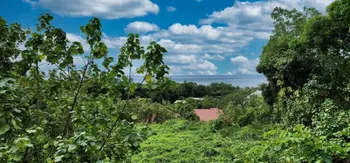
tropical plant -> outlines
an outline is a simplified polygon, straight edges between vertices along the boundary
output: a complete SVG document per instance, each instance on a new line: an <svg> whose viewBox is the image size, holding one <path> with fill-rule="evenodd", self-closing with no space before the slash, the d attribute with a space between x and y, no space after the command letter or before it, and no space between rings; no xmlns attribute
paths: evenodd
<svg viewBox="0 0 350 163"><path fill-rule="evenodd" d="M163 62L163 54L167 51L155 42L151 42L146 50L140 45L139 36L134 34L130 34L119 55L117 63L113 62L114 57L108 55L108 48L102 41L101 22L96 18L91 19L88 24L80 28L85 35L85 40L90 48L84 49L80 42L69 42L64 31L51 25L53 17L47 14L42 14L39 19L36 32L24 31L19 24L7 25L4 19L0 19L0 49L1 53L0 94L1 98L0 105L0 162L12 162L16 161L27 162L96 162L100 161L109 162L115 162L126 161L133 153L137 151L140 143L146 136L143 131L134 127L134 114L126 109L129 103L129 98L125 100L118 100L119 94L118 89L121 85L127 91L127 98L134 93L137 85L132 79L130 72L133 66L133 60L144 60L143 65L136 71L140 74L144 74L146 85L152 83L154 88L163 80L169 69ZM79 57L83 58L85 65L77 65L74 61ZM91 91L95 83L99 83L98 92ZM43 71L42 64L48 65L49 69ZM130 73L125 73L125 68ZM25 48L19 48L21 44Z"/></svg>

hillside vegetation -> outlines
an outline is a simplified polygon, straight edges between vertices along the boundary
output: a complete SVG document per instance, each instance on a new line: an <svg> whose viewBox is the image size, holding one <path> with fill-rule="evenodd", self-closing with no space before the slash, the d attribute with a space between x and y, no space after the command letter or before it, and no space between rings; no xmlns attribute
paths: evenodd
<svg viewBox="0 0 350 163"><path fill-rule="evenodd" d="M222 83L215 83L206 86L188 82L176 83L168 79L169 67L163 62L163 55L168 51L156 42L151 42L146 48L140 45L139 35L131 33L117 55L110 56L108 49L102 40L101 21L97 18L93 18L84 26L80 27L90 48L84 49L80 42L69 42L65 32L61 29L52 25L53 17L48 14L43 14L39 17L36 30L29 30L16 23L10 25L0 17L0 162L189 162L305 162L326 163L335 162L346 163L350 161L350 0L337 0L327 7L327 13L321 13L312 8L306 8L302 11L275 8L271 15L274 21L274 29L269 41L263 49L257 71L266 76L268 83L255 88L241 88ZM192 109L219 107L223 112L218 119L210 122L201 122ZM136 84L130 71L135 70L144 79ZM85 59L84 65L77 65L74 61L78 56ZM51 67L45 71L40 67L44 64ZM139 67L134 67L135 60L143 64ZM253 93L257 90L262 90L262 96ZM175 100L184 100L187 102L174 104ZM190 97L200 97L204 100L195 100Z"/></svg>

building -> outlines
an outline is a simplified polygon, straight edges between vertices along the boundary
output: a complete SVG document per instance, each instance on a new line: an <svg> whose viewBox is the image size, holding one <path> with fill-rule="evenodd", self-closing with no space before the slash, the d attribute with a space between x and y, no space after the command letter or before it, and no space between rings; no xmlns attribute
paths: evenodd
<svg viewBox="0 0 350 163"><path fill-rule="evenodd" d="M210 109L194 109L195 114L200 118L200 121L207 121L216 120L218 118L220 113L222 113L222 110L221 110L217 108L212 108Z"/></svg>

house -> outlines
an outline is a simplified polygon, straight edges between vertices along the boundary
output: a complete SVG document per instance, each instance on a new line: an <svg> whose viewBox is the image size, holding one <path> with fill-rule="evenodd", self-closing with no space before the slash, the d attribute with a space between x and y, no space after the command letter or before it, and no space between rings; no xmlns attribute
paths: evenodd
<svg viewBox="0 0 350 163"><path fill-rule="evenodd" d="M207 121L216 120L218 118L220 113L222 113L222 110L221 110L217 108L212 108L210 109L194 109L195 114L200 118L200 121Z"/></svg>

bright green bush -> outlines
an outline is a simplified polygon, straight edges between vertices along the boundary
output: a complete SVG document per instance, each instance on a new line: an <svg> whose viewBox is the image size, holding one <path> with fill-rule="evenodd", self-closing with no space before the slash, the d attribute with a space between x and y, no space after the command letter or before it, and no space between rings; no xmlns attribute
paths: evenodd
<svg viewBox="0 0 350 163"><path fill-rule="evenodd" d="M175 109L175 111L180 117L181 118L193 121L199 121L199 117L194 113L194 109L195 109L197 108L193 105L189 103L185 103L183 104L176 104Z"/></svg>
<svg viewBox="0 0 350 163"><path fill-rule="evenodd" d="M153 124L149 126L153 130L154 134L141 144L141 152L132 158L132 162L189 162L240 162L244 157L246 152L252 147L260 144L263 139L262 133L278 126L247 126L242 128L237 126L227 127L217 131L212 130L212 122L193 122L193 121L174 119L161 124Z"/></svg>
<svg viewBox="0 0 350 163"><path fill-rule="evenodd" d="M132 113L134 117L137 122L152 123L161 123L167 120L174 118L176 115L176 113L173 105L166 105L157 103L153 103L148 101L140 100L130 100L128 107L127 105L127 110Z"/></svg>
<svg viewBox="0 0 350 163"><path fill-rule="evenodd" d="M263 97L254 95L250 97L245 99L246 100L241 103L243 104L235 105L231 102L229 102L229 104L225 106L223 110L223 114L216 120L216 128L221 128L224 126L230 126L236 124L234 125L244 126L255 123L264 124L270 123L272 120L271 116L272 112L272 108L265 103Z"/></svg>
<svg viewBox="0 0 350 163"><path fill-rule="evenodd" d="M301 125L297 125L292 131L284 130L273 130L268 132L263 135L267 141L265 141L259 145L254 147L248 151L245 160L248 162L324 162L328 163L332 162L336 160L340 162L345 161L349 158L349 151L350 153L349 143L332 141L327 140L325 136L318 137L313 135L310 129L308 129ZM347 130L337 134L344 134L348 135L350 134Z"/></svg>

